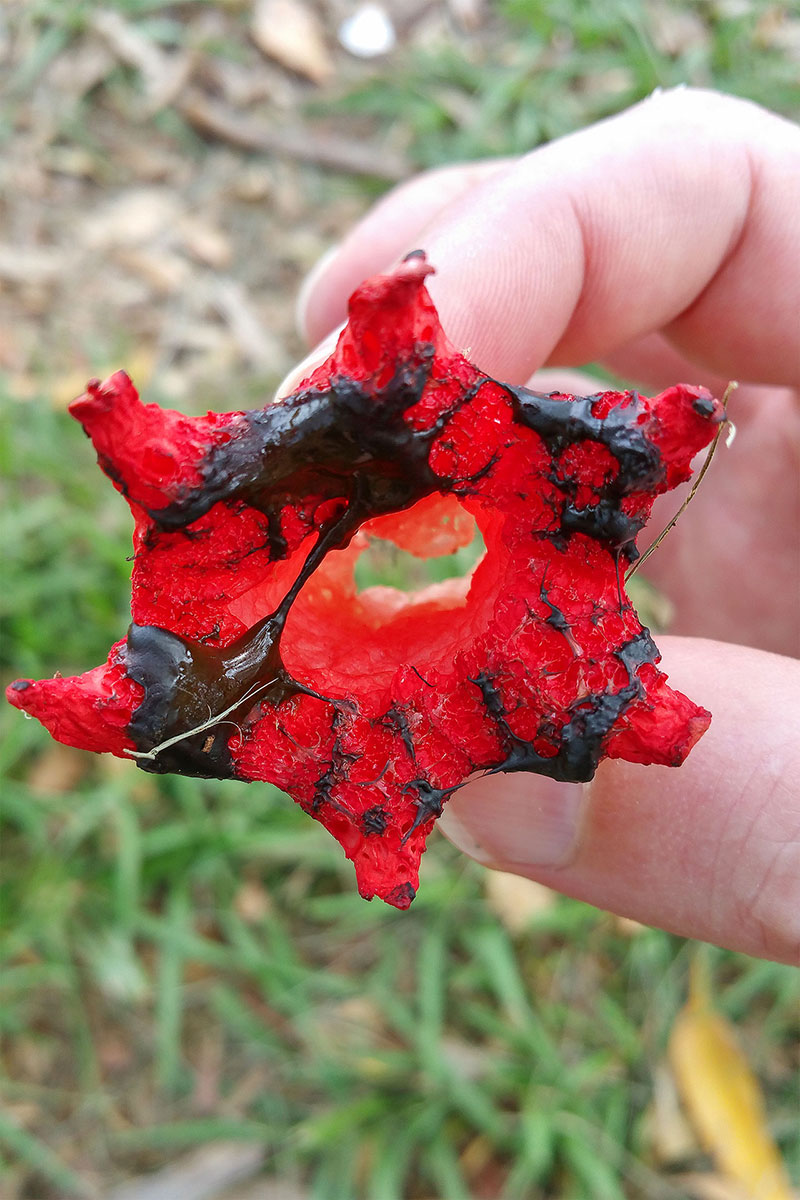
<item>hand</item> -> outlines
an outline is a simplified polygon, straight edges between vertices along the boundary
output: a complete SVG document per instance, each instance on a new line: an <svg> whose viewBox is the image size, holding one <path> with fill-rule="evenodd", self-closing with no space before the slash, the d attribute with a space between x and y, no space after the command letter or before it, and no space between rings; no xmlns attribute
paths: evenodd
<svg viewBox="0 0 800 1200"><path fill-rule="evenodd" d="M749 103L716 94L683 89L653 97L617 117L515 159L446 168L420 176L384 198L317 269L303 290L301 316L312 342L344 320L347 297L359 282L419 246L438 269L430 288L447 333L483 370L508 383L524 383L541 366L573 367L594 359L651 393L675 382L703 383L719 396L730 378L743 381L728 407L738 433L730 450L720 452L688 511L647 565L647 573L674 602L676 636L658 639L671 682L714 713L711 727L679 770L606 760L589 785L558 784L531 774L478 779L451 798L440 824L451 840L474 857L640 921L765 957L800 963L800 664L790 656L800 651L800 403L800 286L800 129ZM657 532L680 503L673 492L656 507L652 529Z"/></svg>

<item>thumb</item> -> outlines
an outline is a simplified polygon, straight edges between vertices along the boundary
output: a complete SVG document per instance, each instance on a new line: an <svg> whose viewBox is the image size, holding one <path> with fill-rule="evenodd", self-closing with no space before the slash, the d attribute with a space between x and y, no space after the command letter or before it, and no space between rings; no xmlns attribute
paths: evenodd
<svg viewBox="0 0 800 1200"><path fill-rule="evenodd" d="M767 958L800 964L800 662L749 648L698 639L663 638L662 648L670 682L712 711L712 725L680 769L605 760L590 784L562 784L531 774L489 776L476 780L452 797L441 820L441 828L460 849L490 866L533 878L557 890L622 915L681 934Z"/></svg>

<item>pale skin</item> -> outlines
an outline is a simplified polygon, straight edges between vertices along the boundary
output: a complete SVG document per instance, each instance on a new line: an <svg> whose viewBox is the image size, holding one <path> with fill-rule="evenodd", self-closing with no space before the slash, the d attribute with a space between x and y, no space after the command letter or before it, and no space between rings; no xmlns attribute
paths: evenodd
<svg viewBox="0 0 800 1200"><path fill-rule="evenodd" d="M311 344L326 338L345 317L347 296L362 279L386 268L411 249L423 247L438 273L428 281L448 336L489 375L521 384L545 367L535 385L593 391L597 384L576 379L574 368L596 360L651 394L675 382L703 383L720 397L730 378L741 382L729 405L738 435L717 457L681 522L647 563L646 572L676 607L673 634L658 639L670 683L713 712L712 725L679 770L605 760L590 785L559 785L528 774L477 780L452 797L440 824L460 848L492 866L526 876L626 917L759 956L800 964L800 634L800 129L748 102L682 88L650 99L621 115L516 159L452 167L422 175L385 196L313 275L301 295L301 319ZM681 501L672 494L657 504L652 527L655 534Z"/></svg>

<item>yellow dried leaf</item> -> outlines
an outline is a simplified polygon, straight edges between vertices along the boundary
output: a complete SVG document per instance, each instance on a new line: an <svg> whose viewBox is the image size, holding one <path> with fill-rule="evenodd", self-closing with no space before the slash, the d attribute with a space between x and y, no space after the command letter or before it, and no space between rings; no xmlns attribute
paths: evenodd
<svg viewBox="0 0 800 1200"><path fill-rule="evenodd" d="M700 1141L711 1154L720 1170L737 1183L751 1200L793 1200L789 1180L775 1144L768 1131L762 1094L729 1022L712 1008L708 982L701 968L701 959L693 963L689 1000L677 1018L669 1042L670 1061L681 1096Z"/></svg>

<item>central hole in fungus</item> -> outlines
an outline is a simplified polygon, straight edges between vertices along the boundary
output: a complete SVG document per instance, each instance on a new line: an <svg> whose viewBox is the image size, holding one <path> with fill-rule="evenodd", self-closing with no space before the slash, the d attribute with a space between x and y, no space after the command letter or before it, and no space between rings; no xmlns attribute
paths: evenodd
<svg viewBox="0 0 800 1200"><path fill-rule="evenodd" d="M495 575L502 570L503 552L497 542L502 519L468 500L470 511L451 495L433 495L421 501L408 510L366 522L345 549L330 552L299 594L288 617L281 650L287 669L301 681L312 680L315 690L354 697L365 711L385 700L385 691L399 667L413 667L424 676L427 670L452 670L455 657L484 632L492 616L497 593Z"/></svg>
<svg viewBox="0 0 800 1200"><path fill-rule="evenodd" d="M460 547L452 553L428 557L423 557L401 548L392 540L370 536L368 546L360 555L355 565L355 581L358 594L372 587L389 587L407 593L415 593L446 580L467 577L485 552L485 542L473 519L473 534L468 544Z"/></svg>

